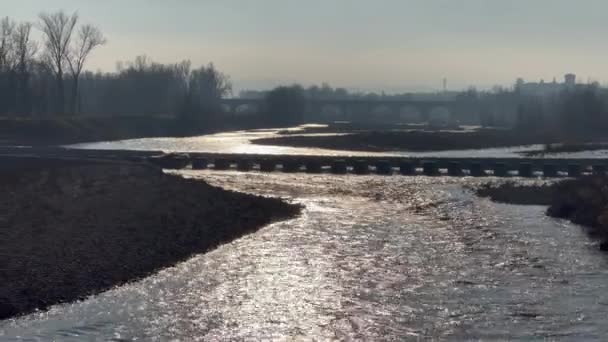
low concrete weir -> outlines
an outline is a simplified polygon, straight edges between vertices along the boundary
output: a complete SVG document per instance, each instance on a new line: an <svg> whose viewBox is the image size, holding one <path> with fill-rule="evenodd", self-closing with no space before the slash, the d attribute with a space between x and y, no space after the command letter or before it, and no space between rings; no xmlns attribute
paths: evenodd
<svg viewBox="0 0 608 342"><path fill-rule="evenodd" d="M260 171L265 172L272 172L276 171L276 166L277 168L276 162L273 160L264 159L259 163L260 167Z"/></svg>
<svg viewBox="0 0 608 342"><path fill-rule="evenodd" d="M485 172L484 168L483 168L481 163L472 163L470 166L469 172L471 176L476 177L480 177L488 175Z"/></svg>
<svg viewBox="0 0 608 342"><path fill-rule="evenodd" d="M203 170L208 168L208 160L205 158L193 158L192 161L192 169L195 170Z"/></svg>
<svg viewBox="0 0 608 342"><path fill-rule="evenodd" d="M413 175L416 173L416 169L414 165L410 162L401 162L399 167L401 175L407 176L412 175Z"/></svg>
<svg viewBox="0 0 608 342"><path fill-rule="evenodd" d="M533 175L533 165L530 163L523 163L519 165L518 175L521 177L532 177Z"/></svg>
<svg viewBox="0 0 608 342"><path fill-rule="evenodd" d="M348 170L347 166L346 161L342 160L336 160L331 163L331 173L338 174L346 174Z"/></svg>
<svg viewBox="0 0 608 342"><path fill-rule="evenodd" d="M424 175L429 176L434 176L438 175L439 171L436 163L434 162L427 162L422 165Z"/></svg>
<svg viewBox="0 0 608 342"><path fill-rule="evenodd" d="M449 176L458 177L463 175L463 169L461 164L457 162L449 162L447 170L448 170L448 174Z"/></svg>
<svg viewBox="0 0 608 342"><path fill-rule="evenodd" d="M376 162L375 166L376 168L376 173L380 175L392 175L393 171L391 163L388 161L383 160Z"/></svg>
<svg viewBox="0 0 608 342"><path fill-rule="evenodd" d="M524 177L542 176L547 177L577 177L590 174L606 174L608 159L589 158L476 158L422 157L396 157L388 156L380 157L340 156L278 155L208 153L178 153L164 154L160 151L83 150L55 147L37 147L27 148L5 147L0 149L0 157L7 159L18 158L50 159L66 162L80 161L111 162L140 162L149 163L165 169L181 169L189 167L200 170L212 167L216 170L231 170L234 166L241 171L249 171L274 172L281 165L284 172L306 172L317 173L328 172L366 175L373 170L381 174L398 174L409 176L424 174L440 176L473 176L480 177L492 175L499 177L517 176ZM394 173L393 166L399 166L399 173ZM1 167L10 167L10 163L5 163Z"/></svg>
<svg viewBox="0 0 608 342"><path fill-rule="evenodd" d="M317 174L328 172L335 174L347 174L364 175L373 173L380 175L391 175L400 174L406 176L424 175L429 176L445 176L460 177L464 176L481 177L491 176L498 177L509 177L513 176L526 177L578 177L592 173L597 174L605 174L608 160L600 159L571 159L493 158L389 158L371 157L364 159L352 157L344 157L339 159L323 156L288 156L224 155L212 157L193 154L190 158L193 169L205 169L204 163L212 160L216 170L230 170L236 163L236 169L240 171L249 171L258 170L264 172L274 172L281 165L281 170L288 173L303 172ZM165 167L172 165L180 168L184 168L183 157L179 156L180 163L174 163L172 157L170 163L165 163ZM398 172L393 168L398 166ZM158 160L157 157L150 160Z"/></svg>
<svg viewBox="0 0 608 342"><path fill-rule="evenodd" d="M353 169L353 173L359 175L366 175L370 173L370 167L369 162L368 162L364 160L355 160L352 165Z"/></svg>
<svg viewBox="0 0 608 342"><path fill-rule="evenodd" d="M322 173L322 164L316 161L309 161L305 163L305 168L307 173L313 173L315 174Z"/></svg>
<svg viewBox="0 0 608 342"><path fill-rule="evenodd" d="M225 159L217 159L215 160L214 161L214 169L217 170L226 170L230 169L231 164L229 160Z"/></svg>
<svg viewBox="0 0 608 342"><path fill-rule="evenodd" d="M244 172L249 171L251 171L253 168L253 163L252 161L247 159L242 159L244 160L238 160L237 163L237 170Z"/></svg>
<svg viewBox="0 0 608 342"><path fill-rule="evenodd" d="M581 174L581 169L580 165L575 164L571 164L567 166L567 172L569 177L579 177Z"/></svg>

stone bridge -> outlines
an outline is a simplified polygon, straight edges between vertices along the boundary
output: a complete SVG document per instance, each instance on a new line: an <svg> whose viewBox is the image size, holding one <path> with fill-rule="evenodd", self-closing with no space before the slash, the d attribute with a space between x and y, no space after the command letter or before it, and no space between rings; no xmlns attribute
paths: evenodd
<svg viewBox="0 0 608 342"><path fill-rule="evenodd" d="M428 122L440 124L446 124L453 120L454 116L458 111L458 105L456 101L450 100L372 99L317 99L308 101L305 116L306 121L323 122L345 121L358 122L412 123L421 122ZM226 111L233 114L253 114L262 110L264 105L264 99L247 99L236 98L232 99L223 99L222 104Z"/></svg>

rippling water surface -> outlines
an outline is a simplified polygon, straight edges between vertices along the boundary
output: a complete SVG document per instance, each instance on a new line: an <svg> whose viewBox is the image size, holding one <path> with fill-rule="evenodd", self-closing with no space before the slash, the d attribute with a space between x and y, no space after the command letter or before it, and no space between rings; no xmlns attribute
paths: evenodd
<svg viewBox="0 0 608 342"><path fill-rule="evenodd" d="M492 148L473 150L424 152L379 152L345 151L315 148L303 148L283 146L255 145L249 142L254 139L280 137L279 129L262 129L255 130L228 132L193 137L179 138L150 138L78 144L69 147L87 149L152 150L171 152L197 152L220 153L253 154L288 155L361 156L413 156L458 157L521 157L520 152L542 149L541 145L524 146L505 148ZM576 158L593 157L599 158L608 156L607 151L596 151L592 153L584 153L572 154ZM337 135L335 134L323 134L297 133L301 135L311 136L320 135ZM289 129L297 131L309 125L295 127ZM569 154L565 154L560 157L569 157Z"/></svg>
<svg viewBox="0 0 608 342"><path fill-rule="evenodd" d="M0 323L0 340L56 340L60 341L103 340L287 340L421 340L425 338L460 340L536 340L603 340L608 334L608 260L576 225L544 217L544 207L498 205L475 197L465 189L478 180L450 178L304 175L184 171L184 176L200 178L223 187L257 194L281 196L305 206L304 215L291 221L276 223L206 254L197 256L143 280L117 288L79 303L55 306L51 311Z"/></svg>

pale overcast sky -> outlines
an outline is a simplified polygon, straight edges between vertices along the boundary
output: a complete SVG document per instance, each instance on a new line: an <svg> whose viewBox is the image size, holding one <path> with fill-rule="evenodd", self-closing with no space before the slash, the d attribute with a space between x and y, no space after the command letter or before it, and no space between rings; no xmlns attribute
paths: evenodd
<svg viewBox="0 0 608 342"><path fill-rule="evenodd" d="M456 89L474 85L485 87L495 84L511 85L517 77L551 80L568 72L575 72L583 82L589 77L601 81L608 80L608 1L602 0L248 0L0 0L0 16L9 16L15 19L35 21L39 12L59 10L78 11L83 21L90 22L100 27L108 37L108 44L94 53L88 69L114 70L117 60L131 60L135 55L145 54L160 62L173 62L190 58L196 65L212 61L222 70L231 75L237 89L252 87L258 88L296 81L308 84L326 81L334 85L352 88L398 90L439 88L443 77L448 78L449 88Z"/></svg>

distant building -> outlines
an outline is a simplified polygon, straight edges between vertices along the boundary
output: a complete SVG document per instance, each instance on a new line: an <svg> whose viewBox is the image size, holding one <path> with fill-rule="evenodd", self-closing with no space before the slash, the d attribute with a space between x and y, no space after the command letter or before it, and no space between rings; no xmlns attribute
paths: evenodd
<svg viewBox="0 0 608 342"><path fill-rule="evenodd" d="M564 83L558 83L554 78L553 82L548 83L543 80L537 83L533 82L525 82L522 78L518 78L516 82L515 89L523 95L533 96L540 97L551 97L557 95L561 92L565 90L574 88L576 85L576 75L572 74L568 74L564 76Z"/></svg>

